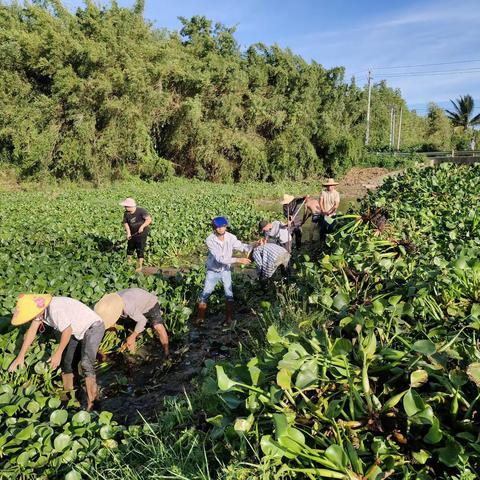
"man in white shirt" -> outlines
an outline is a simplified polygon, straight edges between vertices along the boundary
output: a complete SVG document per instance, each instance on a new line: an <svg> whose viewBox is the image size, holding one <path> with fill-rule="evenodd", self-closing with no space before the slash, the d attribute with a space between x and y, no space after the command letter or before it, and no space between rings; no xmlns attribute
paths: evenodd
<svg viewBox="0 0 480 480"><path fill-rule="evenodd" d="M208 248L207 271L204 287L198 303L198 310L197 323L204 322L207 305L207 301L219 281L223 284L226 302L226 307L225 324L231 324L233 317L233 293L231 273L231 266L234 264L248 265L252 261L247 258L237 258L233 257L233 250L249 253L252 247L239 241L236 236L226 231L228 224L228 220L224 217L215 217L212 221L213 233L207 237L206 244Z"/></svg>
<svg viewBox="0 0 480 480"><path fill-rule="evenodd" d="M80 362L85 379L87 398L87 410L92 410L97 394L95 370L96 355L105 330L103 321L94 311L79 301L71 298L63 297L53 297L47 294L23 294L19 296L12 320L12 325L20 325L31 321L30 326L26 333L19 353L8 369L12 373L18 366L23 367L26 353L35 339L38 330L43 331L44 325L48 325L61 334L59 344L50 359L51 368L55 369L60 365L62 370L62 379L65 391L73 390L74 375L73 370L74 355L79 343L81 344L81 358Z"/></svg>
<svg viewBox="0 0 480 480"><path fill-rule="evenodd" d="M259 233L262 234L263 233L269 243L274 243L286 249L291 254L292 237L287 225L277 220L270 222L266 220L259 221Z"/></svg>

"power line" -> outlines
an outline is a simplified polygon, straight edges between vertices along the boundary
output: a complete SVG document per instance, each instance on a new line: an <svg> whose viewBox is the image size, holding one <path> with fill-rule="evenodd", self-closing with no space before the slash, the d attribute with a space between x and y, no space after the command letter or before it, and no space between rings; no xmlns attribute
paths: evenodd
<svg viewBox="0 0 480 480"><path fill-rule="evenodd" d="M391 73L384 74L380 74L381 78L409 77L422 76L432 76L454 74L463 74L476 73L480 72L480 66L475 68L466 69L460 70L449 70L439 71L417 72L404 72L396 74Z"/></svg>
<svg viewBox="0 0 480 480"><path fill-rule="evenodd" d="M432 63L426 64L408 65L399 66L381 67L371 67L374 69L378 70L391 69L408 68L412 68L430 66L451 65L455 64L470 63L476 63L480 62L480 60L466 60L464 61L456 61L450 62Z"/></svg>

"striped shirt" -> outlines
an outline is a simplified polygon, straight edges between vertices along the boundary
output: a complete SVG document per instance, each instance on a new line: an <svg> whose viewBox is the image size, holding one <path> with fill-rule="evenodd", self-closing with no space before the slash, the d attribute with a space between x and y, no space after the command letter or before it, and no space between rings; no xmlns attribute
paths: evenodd
<svg viewBox="0 0 480 480"><path fill-rule="evenodd" d="M271 278L280 264L287 266L290 259L290 255L285 248L273 243L267 243L267 244L254 248L252 255L255 262L258 274L260 278Z"/></svg>

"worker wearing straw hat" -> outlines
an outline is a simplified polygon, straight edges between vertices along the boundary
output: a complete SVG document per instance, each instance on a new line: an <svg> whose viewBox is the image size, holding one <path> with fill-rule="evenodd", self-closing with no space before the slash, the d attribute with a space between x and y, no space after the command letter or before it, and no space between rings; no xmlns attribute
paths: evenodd
<svg viewBox="0 0 480 480"><path fill-rule="evenodd" d="M138 206L133 198L127 198L119 204L125 208L123 223L126 232L127 242L127 260L129 264L135 251L137 254L137 264L136 271L138 272L142 270L144 259L144 252L149 231L149 226L152 222L152 218L146 209Z"/></svg>
<svg viewBox="0 0 480 480"><path fill-rule="evenodd" d="M95 371L95 363L99 345L103 337L105 329L102 319L88 307L79 301L71 298L63 297L53 297L47 294L21 294L18 299L11 324L16 326L31 322L30 326L26 333L19 353L9 368L9 372L13 372L19 367L23 367L25 355L35 338L38 331L43 332L45 324L60 332L59 345L49 360L53 370L61 365L62 373L62 379L65 391L71 391L74 387L74 380L73 365L75 352L79 344L81 345L81 358L80 363L84 375L87 398L87 410L92 410L97 394L97 389Z"/></svg>
<svg viewBox="0 0 480 480"><path fill-rule="evenodd" d="M340 203L340 196L335 187L339 184L332 178L330 178L322 185L327 188L321 193L319 200L320 214L319 223L321 243L324 243L326 239L326 235L334 230L336 222L336 213Z"/></svg>
<svg viewBox="0 0 480 480"><path fill-rule="evenodd" d="M122 290L116 293L111 293L104 296L94 307L95 312L103 319L106 329L114 327L120 317L127 317L136 322L134 330L127 338L125 344L121 347L134 353L135 349L136 338L145 330L147 323L151 325L157 334L164 351L165 356L169 357L169 339L166 331L161 313L161 309L156 296L151 293L139 288L131 288Z"/></svg>
<svg viewBox="0 0 480 480"><path fill-rule="evenodd" d="M295 240L295 245L297 249L300 248L302 240L302 226L308 217L305 210L302 216L300 213L305 203L305 197L295 197L288 194L284 194L281 204L283 205L283 212L288 221L287 225L290 233Z"/></svg>

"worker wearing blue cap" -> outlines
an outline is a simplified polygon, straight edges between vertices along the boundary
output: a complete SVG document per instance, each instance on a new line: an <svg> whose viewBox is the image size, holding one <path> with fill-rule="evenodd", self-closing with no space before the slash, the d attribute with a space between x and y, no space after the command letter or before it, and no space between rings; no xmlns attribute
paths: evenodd
<svg viewBox="0 0 480 480"><path fill-rule="evenodd" d="M207 271L204 287L199 300L197 323L200 323L204 321L207 305L207 301L218 282L222 282L226 300L226 309L225 324L231 324L233 316L233 294L231 272L231 266L234 264L241 264L246 265L252 262L247 258L237 258L233 257L233 250L250 253L252 247L239 241L236 236L226 231L228 224L228 220L224 217L216 217L212 220L213 232L206 240L206 244L208 248Z"/></svg>

